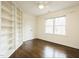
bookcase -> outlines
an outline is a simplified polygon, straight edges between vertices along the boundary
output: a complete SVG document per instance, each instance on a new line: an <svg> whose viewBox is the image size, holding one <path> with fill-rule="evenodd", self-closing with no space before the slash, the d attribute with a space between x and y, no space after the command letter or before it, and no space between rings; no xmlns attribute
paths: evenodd
<svg viewBox="0 0 79 59"><path fill-rule="evenodd" d="M16 12L15 16L15 20L16 32L16 49L20 44L20 42L21 44L23 40L22 39L23 35L22 37L22 12L19 8L15 8L15 14Z"/></svg>
<svg viewBox="0 0 79 59"><path fill-rule="evenodd" d="M0 4L0 52L3 52L1 53L0 53L0 57L5 57L9 56L12 52L14 50L18 47L19 47L22 42L22 13L21 9L16 7L12 2L8 1L1 1Z"/></svg>

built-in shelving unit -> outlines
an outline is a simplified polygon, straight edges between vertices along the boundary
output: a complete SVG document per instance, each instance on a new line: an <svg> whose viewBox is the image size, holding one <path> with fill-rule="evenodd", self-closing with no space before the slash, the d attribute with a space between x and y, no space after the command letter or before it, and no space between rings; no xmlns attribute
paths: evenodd
<svg viewBox="0 0 79 59"><path fill-rule="evenodd" d="M15 16L16 22L15 20L16 26L16 46L17 48L20 44L21 42L22 44L22 12L19 8L15 8L15 14L16 12Z"/></svg>
<svg viewBox="0 0 79 59"><path fill-rule="evenodd" d="M20 8L15 7L15 6L12 2L8 1L9 2L6 1L2 1L4 2L0 2L0 51L4 51L1 53L0 52L0 57L2 57L6 56L10 53L11 53L12 50L19 46L22 41L22 12Z"/></svg>
<svg viewBox="0 0 79 59"><path fill-rule="evenodd" d="M4 41L5 42L1 45L3 45L2 50L3 48L3 54L4 52L3 56L4 55L8 54L10 47L11 49L15 47L10 45L12 45L13 44L14 46L13 42L14 39L12 39L14 36L14 22L12 21L13 15L12 17L13 13L13 7L12 2L1 2L1 36L2 38L0 39ZM12 43L9 44L9 41L12 40Z"/></svg>

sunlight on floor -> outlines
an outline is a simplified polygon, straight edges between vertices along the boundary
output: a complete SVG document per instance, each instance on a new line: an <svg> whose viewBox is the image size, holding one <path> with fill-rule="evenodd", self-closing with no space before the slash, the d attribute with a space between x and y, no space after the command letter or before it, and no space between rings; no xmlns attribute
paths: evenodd
<svg viewBox="0 0 79 59"><path fill-rule="evenodd" d="M54 57L57 58L66 58L67 57L65 52L62 50L55 49Z"/></svg>
<svg viewBox="0 0 79 59"><path fill-rule="evenodd" d="M53 57L58 58L66 58L66 53L62 50L63 51L59 50L46 46L44 49L43 56L43 57L47 58L46 57L52 58L51 57L55 58Z"/></svg>
<svg viewBox="0 0 79 59"><path fill-rule="evenodd" d="M55 57L53 56L54 54L54 49L53 49L50 47L46 46L44 49L44 52L43 57Z"/></svg>

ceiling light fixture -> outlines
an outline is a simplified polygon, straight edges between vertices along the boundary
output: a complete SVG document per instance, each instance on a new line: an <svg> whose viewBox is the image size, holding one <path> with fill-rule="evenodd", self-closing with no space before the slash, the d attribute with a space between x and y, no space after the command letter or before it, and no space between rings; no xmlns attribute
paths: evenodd
<svg viewBox="0 0 79 59"><path fill-rule="evenodd" d="M43 4L39 4L38 7L39 9L43 9L44 7L44 5Z"/></svg>

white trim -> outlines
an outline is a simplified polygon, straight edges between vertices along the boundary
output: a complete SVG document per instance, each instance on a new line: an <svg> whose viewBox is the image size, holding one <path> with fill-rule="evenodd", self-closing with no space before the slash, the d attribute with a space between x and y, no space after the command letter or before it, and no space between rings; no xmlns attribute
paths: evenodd
<svg viewBox="0 0 79 59"><path fill-rule="evenodd" d="M8 53L7 57L10 57L20 46L24 43L22 42L21 44L16 47L16 48L11 50L9 54Z"/></svg>

